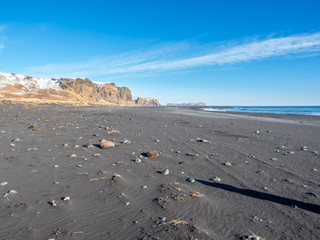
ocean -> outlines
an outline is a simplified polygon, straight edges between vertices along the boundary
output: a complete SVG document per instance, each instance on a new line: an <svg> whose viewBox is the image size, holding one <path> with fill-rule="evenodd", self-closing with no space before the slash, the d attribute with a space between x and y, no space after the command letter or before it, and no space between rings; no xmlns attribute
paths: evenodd
<svg viewBox="0 0 320 240"><path fill-rule="evenodd" d="M203 110L208 111L213 111L234 112L239 112L258 113L266 113L283 114L287 114L308 115L319 115L320 117L320 106L235 106L232 108L202 108Z"/></svg>

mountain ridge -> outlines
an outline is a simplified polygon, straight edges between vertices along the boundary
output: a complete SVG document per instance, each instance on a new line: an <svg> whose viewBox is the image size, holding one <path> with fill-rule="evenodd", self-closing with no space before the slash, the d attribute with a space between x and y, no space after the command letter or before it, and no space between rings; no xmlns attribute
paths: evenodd
<svg viewBox="0 0 320 240"><path fill-rule="evenodd" d="M103 83L95 82L87 78L42 78L32 77L20 74L8 73L0 72L0 100L34 101L37 102L41 101L73 103L83 105L123 105L132 106L149 105L156 106L161 104L156 99L152 98L140 98L134 99L129 88L125 87L118 87L112 82Z"/></svg>

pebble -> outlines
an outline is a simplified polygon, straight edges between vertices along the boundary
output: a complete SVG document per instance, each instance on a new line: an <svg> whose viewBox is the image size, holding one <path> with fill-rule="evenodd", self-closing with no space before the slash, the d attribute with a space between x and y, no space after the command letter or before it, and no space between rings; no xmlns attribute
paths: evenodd
<svg viewBox="0 0 320 240"><path fill-rule="evenodd" d="M64 197L61 199L64 201L70 201L70 197L68 196Z"/></svg>
<svg viewBox="0 0 320 240"><path fill-rule="evenodd" d="M166 217L162 217L161 219L160 217L161 221L165 221L166 219Z"/></svg>
<svg viewBox="0 0 320 240"><path fill-rule="evenodd" d="M314 171L319 171L315 168L311 169Z"/></svg>
<svg viewBox="0 0 320 240"><path fill-rule="evenodd" d="M278 149L284 149L286 147L284 146L279 146Z"/></svg>
<svg viewBox="0 0 320 240"><path fill-rule="evenodd" d="M100 141L100 145L99 143L101 149L104 149L113 147L116 145L111 141L109 141L104 139Z"/></svg>
<svg viewBox="0 0 320 240"><path fill-rule="evenodd" d="M264 221L262 219L256 216L253 216L253 219L261 222Z"/></svg>
<svg viewBox="0 0 320 240"><path fill-rule="evenodd" d="M316 151L311 152L315 154L315 155L319 155L320 154Z"/></svg>
<svg viewBox="0 0 320 240"><path fill-rule="evenodd" d="M53 200L48 203L50 204L54 207L58 205L56 204L55 200Z"/></svg>
<svg viewBox="0 0 320 240"><path fill-rule="evenodd" d="M141 159L137 158L134 160L134 162L139 163L141 163Z"/></svg>
<svg viewBox="0 0 320 240"><path fill-rule="evenodd" d="M101 154L97 153L92 155L95 157L100 157Z"/></svg>
<svg viewBox="0 0 320 240"><path fill-rule="evenodd" d="M231 166L233 165L229 162L225 162L227 163L225 163L223 164L227 166Z"/></svg>
<svg viewBox="0 0 320 240"><path fill-rule="evenodd" d="M59 165L55 165L52 167L57 168L59 167Z"/></svg>
<svg viewBox="0 0 320 240"><path fill-rule="evenodd" d="M159 155L159 153L157 151L151 150L146 153L147 157L158 157Z"/></svg>
<svg viewBox="0 0 320 240"><path fill-rule="evenodd" d="M263 187L264 190L268 190L268 188L267 187Z"/></svg>
<svg viewBox="0 0 320 240"><path fill-rule="evenodd" d="M80 164L78 165L77 166L77 167L82 168L84 166Z"/></svg>
<svg viewBox="0 0 320 240"><path fill-rule="evenodd" d="M66 143L61 146L65 147L69 147L70 146Z"/></svg>
<svg viewBox="0 0 320 240"><path fill-rule="evenodd" d="M258 130L256 131L254 132L256 133L260 133L260 131Z"/></svg>
<svg viewBox="0 0 320 240"><path fill-rule="evenodd" d="M146 189L149 188L145 185L141 186L142 189Z"/></svg>
<svg viewBox="0 0 320 240"><path fill-rule="evenodd" d="M195 182L195 179L191 178L187 178L186 181L193 183Z"/></svg>
<svg viewBox="0 0 320 240"><path fill-rule="evenodd" d="M163 175L168 175L169 174L169 170L167 168L163 173Z"/></svg>
<svg viewBox="0 0 320 240"><path fill-rule="evenodd" d="M8 191L5 195L4 193L3 197L6 197L11 194L17 194L17 191L15 190L12 190Z"/></svg>
<svg viewBox="0 0 320 240"><path fill-rule="evenodd" d="M8 184L8 182L2 182L1 181L0 186L4 186Z"/></svg>
<svg viewBox="0 0 320 240"><path fill-rule="evenodd" d="M299 149L302 151L307 151L307 147L305 146L304 146Z"/></svg>
<svg viewBox="0 0 320 240"><path fill-rule="evenodd" d="M10 144L11 147L15 147L15 144L13 143Z"/></svg>
<svg viewBox="0 0 320 240"><path fill-rule="evenodd" d="M158 143L159 142L161 141L158 139L153 140Z"/></svg>
<svg viewBox="0 0 320 240"><path fill-rule="evenodd" d="M78 156L76 154L72 154L67 157L71 158L76 158Z"/></svg>
<svg viewBox="0 0 320 240"><path fill-rule="evenodd" d="M212 181L221 182L221 178L220 178L216 176L214 178L213 176L210 180Z"/></svg>
<svg viewBox="0 0 320 240"><path fill-rule="evenodd" d="M272 158L269 160L276 161L277 161L277 158Z"/></svg>
<svg viewBox="0 0 320 240"><path fill-rule="evenodd" d="M21 141L20 138L16 138L11 141L17 142Z"/></svg>
<svg viewBox="0 0 320 240"><path fill-rule="evenodd" d="M127 206L131 203L127 201L128 202L125 202L126 207Z"/></svg>

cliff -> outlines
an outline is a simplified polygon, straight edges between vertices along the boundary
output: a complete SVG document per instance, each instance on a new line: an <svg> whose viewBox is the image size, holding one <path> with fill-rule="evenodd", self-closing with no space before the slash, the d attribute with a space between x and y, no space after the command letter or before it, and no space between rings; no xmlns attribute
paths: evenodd
<svg viewBox="0 0 320 240"><path fill-rule="evenodd" d="M93 104L112 105L127 105L131 106L140 105L160 105L156 99L147 99L141 98L133 99L131 92L127 87L118 87L113 83L98 83L86 78L62 78L58 79L52 78L38 78L17 74L6 73L0 72L0 99L22 100L29 101L39 101L62 102L75 103L83 105Z"/></svg>

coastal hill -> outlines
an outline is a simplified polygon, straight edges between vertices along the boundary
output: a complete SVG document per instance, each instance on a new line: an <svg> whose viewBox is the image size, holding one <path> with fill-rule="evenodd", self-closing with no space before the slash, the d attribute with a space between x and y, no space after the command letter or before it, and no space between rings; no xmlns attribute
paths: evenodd
<svg viewBox="0 0 320 240"><path fill-rule="evenodd" d="M67 103L83 105L93 104L106 105L127 105L131 106L140 105L161 105L156 99L150 98L133 98L130 90L126 87L117 87L113 82L104 83L91 81L89 78L39 78L18 74L0 72L0 100L14 100L32 102L48 102Z"/></svg>

